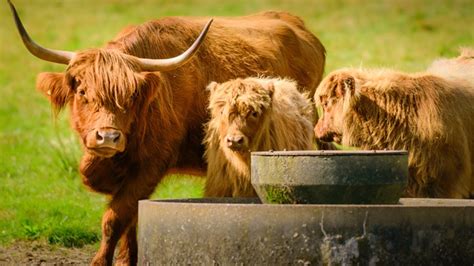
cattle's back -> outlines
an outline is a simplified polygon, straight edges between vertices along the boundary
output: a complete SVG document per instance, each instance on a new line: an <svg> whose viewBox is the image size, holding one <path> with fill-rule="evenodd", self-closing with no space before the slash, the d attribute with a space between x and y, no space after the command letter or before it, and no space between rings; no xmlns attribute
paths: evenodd
<svg viewBox="0 0 474 266"><path fill-rule="evenodd" d="M196 87L202 89L211 81L223 82L232 78L263 75L288 77L297 81L300 86L312 96L322 77L325 61L325 49L318 39L305 27L301 19L285 12L277 12L271 11L242 17L219 17L215 18L204 43L194 60L184 68L193 66L199 69L194 75L198 75L204 81ZM112 48L118 48L127 53L146 58L166 58L178 55L186 49L195 39L209 18L203 17L169 17L148 22L138 26L128 28L118 35L116 39L107 45Z"/></svg>
<svg viewBox="0 0 474 266"><path fill-rule="evenodd" d="M440 59L433 62L426 72L428 72L446 79L450 81L457 82L465 83L468 87L474 88L474 49L468 49L466 48L459 57L452 59Z"/></svg>

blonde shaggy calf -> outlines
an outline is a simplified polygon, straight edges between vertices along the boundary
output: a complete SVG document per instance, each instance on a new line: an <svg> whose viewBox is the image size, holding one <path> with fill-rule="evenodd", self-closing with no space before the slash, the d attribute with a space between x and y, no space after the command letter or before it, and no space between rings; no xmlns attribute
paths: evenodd
<svg viewBox="0 0 474 266"><path fill-rule="evenodd" d="M296 82L285 79L251 78L233 80L220 84L214 82L209 85L210 95L209 109L212 117L208 125L205 139L206 149L205 156L208 162L207 179L204 196L212 197L235 196L245 197L256 195L250 181L250 151L282 150L307 150L313 148L312 117L312 108L310 102L305 96L298 92Z"/></svg>
<svg viewBox="0 0 474 266"><path fill-rule="evenodd" d="M410 176L406 196L416 197L463 198L473 197L474 191L474 50L466 49L458 58L437 60L425 73L408 74L389 70L374 70L344 69L333 72L326 77L317 89L315 96L316 103L323 107L323 114L315 127L316 137L328 141L334 140L345 145L354 146L369 150L380 149L403 149L409 151L409 170Z"/></svg>

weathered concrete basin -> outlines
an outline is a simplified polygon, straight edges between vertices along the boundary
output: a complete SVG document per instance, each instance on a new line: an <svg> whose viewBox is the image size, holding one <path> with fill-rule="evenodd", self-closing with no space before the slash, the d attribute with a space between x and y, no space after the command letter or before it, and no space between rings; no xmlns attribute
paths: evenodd
<svg viewBox="0 0 474 266"><path fill-rule="evenodd" d="M278 151L276 152L253 152L251 156L251 174L252 184L261 200L266 203L303 203L326 204L382 204L397 203L406 187L408 178L408 153L404 151Z"/></svg>
<svg viewBox="0 0 474 266"><path fill-rule="evenodd" d="M474 200L406 199L401 199L400 204L380 205L259 204L257 199L190 199L186 200L152 201L146 200L139 203L138 237L139 241L139 265L178 265L191 264L210 265L214 264L223 265L288 265L353 264L366 265L373 263L380 265L472 265L474 261Z"/></svg>

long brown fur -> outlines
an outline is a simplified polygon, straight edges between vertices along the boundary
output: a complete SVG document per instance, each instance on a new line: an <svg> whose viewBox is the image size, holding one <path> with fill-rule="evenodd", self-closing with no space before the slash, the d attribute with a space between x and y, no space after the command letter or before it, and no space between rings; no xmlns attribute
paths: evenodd
<svg viewBox="0 0 474 266"><path fill-rule="evenodd" d="M250 180L250 151L287 150L308 150L313 148L312 117L312 107L308 98L297 91L297 83L285 79L247 78L233 80L220 84L211 84L209 109L211 114L211 119L207 126L205 141L206 147L205 156L208 162L207 179L205 189L205 196L212 197L220 197L224 196L243 197L256 196ZM231 134L243 134L246 143L243 150L234 150L228 147L225 137Z"/></svg>
<svg viewBox="0 0 474 266"><path fill-rule="evenodd" d="M83 183L93 190L110 196L110 201L102 221L102 242L92 264L111 265L115 248L121 238L117 263L135 264L137 253L135 230L138 208L138 200L148 198L164 175L168 172L205 172L206 166L203 157L203 124L208 121L206 85L213 81L221 82L240 77L264 75L288 77L297 81L301 90L313 94L322 77L325 60L325 50L319 40L306 29L301 19L284 12L267 12L249 16L233 18L215 18L203 44L193 59L178 69L166 72L141 72L133 55L142 58L169 58L181 54L195 40L208 18L169 17L127 28L103 48L79 51L70 63L65 73L43 73L38 76L37 87L48 96L57 111L69 104L71 111L71 123L84 144L84 154L80 166ZM124 150L112 156L110 152L103 154L91 149L89 143L95 139L90 133L98 128L118 129L122 132L120 146Z"/></svg>
<svg viewBox="0 0 474 266"><path fill-rule="evenodd" d="M413 197L466 198L474 196L474 58L464 52L459 58L437 60L426 72L410 74L389 70L375 70L345 69L334 71L325 78L318 88L315 97L317 104L323 106L324 113L315 128L316 136L325 139L339 139L342 144L371 150L378 149L400 149L409 151L409 171L410 175L406 196Z"/></svg>

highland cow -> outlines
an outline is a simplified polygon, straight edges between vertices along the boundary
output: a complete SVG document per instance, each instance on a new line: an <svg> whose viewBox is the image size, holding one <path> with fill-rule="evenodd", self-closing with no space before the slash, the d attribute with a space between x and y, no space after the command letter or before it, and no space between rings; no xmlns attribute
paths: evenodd
<svg viewBox="0 0 474 266"><path fill-rule="evenodd" d="M136 226L139 200L148 198L162 178L171 171L189 173L204 173L206 166L204 161L203 126L208 120L206 109L208 97L205 87L212 81L222 81L252 75L276 75L293 78L301 84L301 89L313 94L322 77L326 52L321 43L305 26L302 20L285 12L268 12L236 18L216 18L211 29L207 18L175 17L163 18L127 28L102 48L74 52L48 49L37 44L29 37L13 6L9 1L17 27L24 44L33 55L47 61L67 65L65 73L43 73L38 76L37 88L49 98L55 111L69 106L72 127L79 135L84 151L80 166L83 183L93 190L109 196L109 203L102 220L102 237L99 250L92 264L112 265L116 244L120 245L117 254L117 264L135 264L137 260Z"/></svg>
<svg viewBox="0 0 474 266"><path fill-rule="evenodd" d="M406 197L470 198L474 194L474 51L467 49L458 58L438 60L426 72L410 74L389 70L377 70L343 69L332 72L325 78L317 89L315 99L317 106L322 106L323 114L314 128L316 138L327 141L335 141L344 145L354 146L369 150L388 149L409 150L409 177Z"/></svg>
<svg viewBox="0 0 474 266"><path fill-rule="evenodd" d="M296 82L286 79L250 78L233 80L220 84L214 82L209 85L210 95L209 109L211 113L211 119L207 126L205 141L206 147L205 157L208 163L207 180L205 187L205 196L214 197L230 196L237 197L257 196L250 181L250 151L285 150L308 150L313 148L312 117L312 106L309 99L298 91Z"/></svg>

